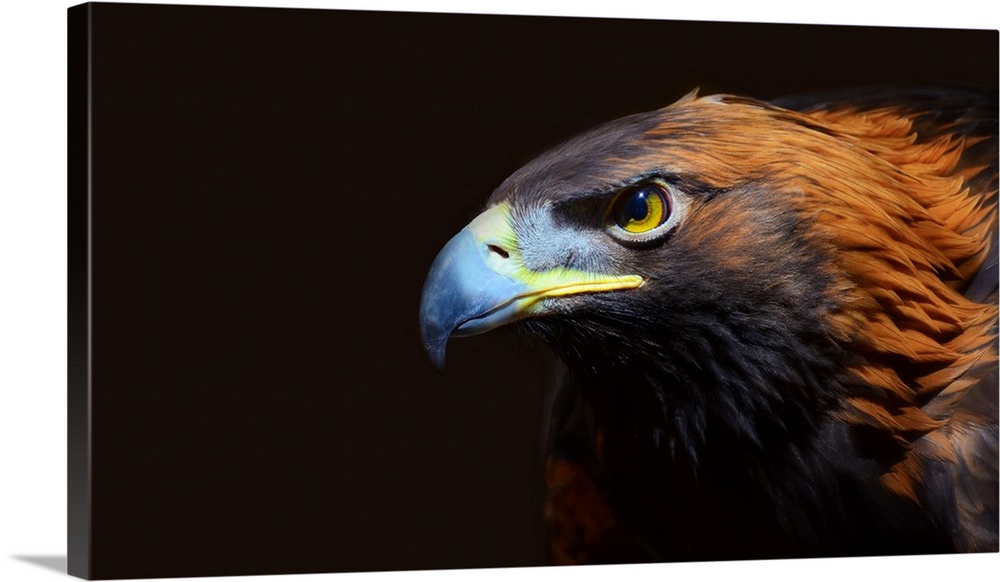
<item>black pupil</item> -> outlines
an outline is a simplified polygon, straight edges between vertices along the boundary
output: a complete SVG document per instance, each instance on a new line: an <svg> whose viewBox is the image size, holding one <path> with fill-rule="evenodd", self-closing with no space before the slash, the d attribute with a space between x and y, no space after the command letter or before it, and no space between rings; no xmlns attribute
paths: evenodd
<svg viewBox="0 0 1000 582"><path fill-rule="evenodd" d="M648 213L648 206L646 199L648 195L646 191L641 191L631 198L627 204L629 217L634 220L639 221L645 218Z"/></svg>
<svg viewBox="0 0 1000 582"><path fill-rule="evenodd" d="M649 192L647 187L637 191L625 200L619 211L618 220L619 225L624 226L634 221L641 221L647 217L649 210L647 199L650 195L656 195Z"/></svg>

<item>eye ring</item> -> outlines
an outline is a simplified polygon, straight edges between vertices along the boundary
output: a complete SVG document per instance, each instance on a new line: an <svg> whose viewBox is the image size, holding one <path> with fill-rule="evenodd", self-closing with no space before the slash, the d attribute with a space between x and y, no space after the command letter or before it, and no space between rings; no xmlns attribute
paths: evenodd
<svg viewBox="0 0 1000 582"><path fill-rule="evenodd" d="M612 199L606 214L606 228L616 238L625 242L639 243L654 240L669 229L668 223L676 222L670 220L675 212L676 199L670 186L660 180L650 180L631 185L623 189Z"/></svg>

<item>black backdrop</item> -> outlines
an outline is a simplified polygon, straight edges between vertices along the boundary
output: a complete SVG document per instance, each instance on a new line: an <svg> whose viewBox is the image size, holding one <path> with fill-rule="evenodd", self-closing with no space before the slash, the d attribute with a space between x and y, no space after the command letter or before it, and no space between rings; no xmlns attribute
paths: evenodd
<svg viewBox="0 0 1000 582"><path fill-rule="evenodd" d="M549 146L603 120L668 104L693 88L770 98L789 93L873 84L997 87L997 32L268 9L97 4L70 11L70 278L70 565L74 573L98 578L539 565L545 563L540 447L546 366L543 355L501 333L454 341L444 374L433 368L419 344L417 313L423 277L439 247L478 211L479 205L504 176Z"/></svg>

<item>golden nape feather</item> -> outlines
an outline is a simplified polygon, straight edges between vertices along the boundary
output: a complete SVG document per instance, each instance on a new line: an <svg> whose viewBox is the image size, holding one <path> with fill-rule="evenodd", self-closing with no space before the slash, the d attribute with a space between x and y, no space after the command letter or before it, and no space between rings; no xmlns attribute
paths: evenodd
<svg viewBox="0 0 1000 582"><path fill-rule="evenodd" d="M847 422L868 425L891 434L906 453L881 476L883 485L919 503L917 488L923 483L926 461L951 463L955 471L961 470L959 455L973 454L973 463L993 463L988 448L979 453L966 449L980 447L978 424L996 422L996 397L983 399L994 409L968 410L961 406L972 389L997 391L996 381L984 385L984 377L995 379L997 303L995 291L970 299L963 294L997 242L997 164L962 160L966 151L990 141L995 151L996 135L968 135L962 117L918 133L914 123L931 112L909 104L863 107L850 102L799 112L771 108L743 99L725 97L696 100L680 105L697 118L717 118L717 103L724 102L726 122L742 128L727 138L721 165L719 143L706 143L720 137L705 133L703 148L689 146L676 153L677 164L690 163L689 171L698 172L708 166L725 168L725 174L700 173L723 189L738 181L767 180L770 188L785 191L817 243L828 247L833 260L829 266L845 308L832 316L840 340L865 358L852 368L876 392L845 398L846 406L835 414ZM961 484L954 482L961 511L973 514L996 509L996 488L985 491L980 499L961 498ZM980 540L974 528L956 532L960 549L996 549L996 537ZM659 131L673 133L684 130L668 122ZM697 159L706 150L712 160ZM781 147L759 147L772 142ZM965 527L960 519L954 527Z"/></svg>
<svg viewBox="0 0 1000 582"><path fill-rule="evenodd" d="M443 338L507 325L543 340L565 366L551 420L548 519L552 527L552 553L558 563L611 561L854 555L997 550L998 497L997 216L997 94L931 90L893 90L792 97L769 103L732 95L687 96L669 107L611 122L561 145L512 174L491 196L485 213L500 230L473 228L469 244L484 244L507 280L559 270L559 277L606 281L611 289L558 295L533 287L500 293L505 308L474 314L440 333ZM640 286L617 285L626 276L642 278ZM423 300L440 291L429 283Z"/></svg>
<svg viewBox="0 0 1000 582"><path fill-rule="evenodd" d="M954 459L955 438L949 422L968 390L977 386L984 371L996 368L996 294L970 299L963 294L986 260L997 231L997 167L995 163L963 163L963 153L992 139L995 149L996 135L968 135L961 118L919 134L913 125L929 112L908 104L862 107L851 103L798 112L764 106L751 100L725 96L690 100L675 106L680 113L656 129L666 135L688 133L695 124L700 134L684 140L683 146L667 154L680 171L695 173L718 189L742 183L767 180L769 190L784 192L810 229L814 243L828 247L833 260L829 267L844 306L842 312L831 314L840 340L865 357L853 370L878 391L870 395L849 397L838 415L847 422L865 424L891 432L903 447L928 439L891 467L882 479L886 487L916 500L915 484L921 479L920 455ZM968 374L974 366L985 369Z"/></svg>

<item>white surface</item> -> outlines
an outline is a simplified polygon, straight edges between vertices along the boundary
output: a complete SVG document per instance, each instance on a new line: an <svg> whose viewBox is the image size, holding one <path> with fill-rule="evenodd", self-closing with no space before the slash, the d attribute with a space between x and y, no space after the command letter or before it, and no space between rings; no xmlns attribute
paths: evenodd
<svg viewBox="0 0 1000 582"><path fill-rule="evenodd" d="M66 140L65 135L66 9L72 2L40 0L4 3L0 17L0 72L2 80L0 125L0 423L0 581L65 580L66 492ZM293 6L421 11L574 15L734 21L795 22L998 29L997 10L990 1L968 0L929 3L918 7L899 2L895 7L874 8L871 1L822 2L823 12L807 3L708 1L673 3L644 0L617 0L610 2L499 1L462 2L438 0L324 2L292 1ZM891 580L953 580L1000 571L1000 555L701 564L678 564L619 567L463 571L220 578L226 580L306 581L311 580L506 580L513 576L534 580L604 580L612 576L633 579L711 579L721 576L740 578L835 580L858 576ZM280 6L281 1L161 2L250 6Z"/></svg>

